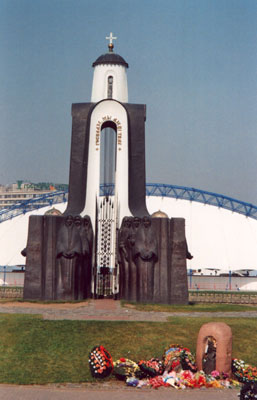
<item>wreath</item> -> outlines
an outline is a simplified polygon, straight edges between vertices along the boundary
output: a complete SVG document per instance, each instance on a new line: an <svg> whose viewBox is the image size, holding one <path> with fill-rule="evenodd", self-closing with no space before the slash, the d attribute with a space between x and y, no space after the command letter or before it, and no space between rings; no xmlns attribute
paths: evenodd
<svg viewBox="0 0 257 400"><path fill-rule="evenodd" d="M138 364L142 372L147 376L154 377L158 375L162 375L164 371L164 366L162 361L157 358L153 358L147 361L143 360L139 361L139 363Z"/></svg>
<svg viewBox="0 0 257 400"><path fill-rule="evenodd" d="M172 344L166 348L163 355L163 361L166 373L167 372L169 372L173 370L177 371L181 369L185 370L189 370L193 372L196 372L197 370L195 358L188 348L183 347L180 345L176 344Z"/></svg>
<svg viewBox="0 0 257 400"><path fill-rule="evenodd" d="M114 366L113 373L116 377L117 378L121 380L125 380L130 377L142 378L142 374L138 364L133 361L129 359L124 358L120 358L120 359L114 362L113 364Z"/></svg>
<svg viewBox="0 0 257 400"><path fill-rule="evenodd" d="M197 370L196 361L194 356L188 349L184 348L181 352L180 354L180 358L181 366L183 370L189 370L193 372L196 372Z"/></svg>
<svg viewBox="0 0 257 400"><path fill-rule="evenodd" d="M95 346L91 351L89 354L89 358L88 360L91 373L91 375L95 378L104 378L110 375L113 369L113 363L112 358L108 351L102 346L101 345L99 346Z"/></svg>

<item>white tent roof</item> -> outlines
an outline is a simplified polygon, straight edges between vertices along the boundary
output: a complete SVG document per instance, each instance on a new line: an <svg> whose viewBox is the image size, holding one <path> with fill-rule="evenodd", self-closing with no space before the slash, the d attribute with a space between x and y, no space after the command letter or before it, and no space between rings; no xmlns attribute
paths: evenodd
<svg viewBox="0 0 257 400"><path fill-rule="evenodd" d="M254 269L257 270L257 220L220 208L186 200L177 200L172 198L164 197L147 197L147 206L150 213L160 210L168 214L169 217L182 217L186 219L186 233L189 251L193 254L194 258L187 262L188 268L196 269L213 268L218 268L224 270ZM23 248L26 247L28 227L28 220L30 215L42 215L48 210L53 207L49 206L14 218L10 220L0 223L0 265L20 265L25 264L25 259L20 253ZM62 212L66 209L67 203L55 204L54 207Z"/></svg>
<svg viewBox="0 0 257 400"><path fill-rule="evenodd" d="M52 206L48 206L25 214L17 216L12 219L0 223L0 265L2 266L25 265L25 259L20 252L26 247L28 230L29 215L44 215L46 211L47 211L54 207ZM67 205L67 203L62 203L53 206L63 213Z"/></svg>
<svg viewBox="0 0 257 400"><path fill-rule="evenodd" d="M169 217L182 217L186 219L186 233L189 250L194 257L191 261L188 260L187 264L188 268L196 269L211 268L218 268L224 270L253 269L257 269L257 220L220 208L213 206L186 200L177 200L173 198L163 198L151 196L147 198L148 211L151 213L159 209L167 213Z"/></svg>

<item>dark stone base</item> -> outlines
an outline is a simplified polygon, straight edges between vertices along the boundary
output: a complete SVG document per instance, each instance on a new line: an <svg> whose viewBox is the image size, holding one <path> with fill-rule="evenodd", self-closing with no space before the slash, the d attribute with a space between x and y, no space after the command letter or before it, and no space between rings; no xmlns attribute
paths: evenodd
<svg viewBox="0 0 257 400"><path fill-rule="evenodd" d="M24 291L23 298L26 300L75 300L84 299L90 297L91 270L86 274L88 282L83 287L83 295L81 289L81 268L84 266L80 263L74 264L74 270L73 283L76 290L72 290L70 295L64 294L62 298L57 292L57 273L58 275L57 242L58 234L60 227L64 224L65 217L61 216L45 215L43 216L31 216L29 220L29 228L26 252L27 256L26 261L26 266L24 284ZM82 260L82 258L77 257L77 259Z"/></svg>
<svg viewBox="0 0 257 400"><path fill-rule="evenodd" d="M151 220L152 228L158 244L158 258L154 265L153 291L149 290L147 295L143 299L140 292L142 284L141 279L147 280L148 271L140 275L139 268L152 268L139 261L133 261L133 256L129 256L127 271L127 276L128 282L124 284L124 277L120 276L122 283L129 287L121 294L120 298L131 301L166 304L188 304L188 287L186 261L187 247L185 233L185 219L181 218L152 218ZM126 271L126 269L121 267L119 271ZM137 272L132 272L137 268Z"/></svg>
<svg viewBox="0 0 257 400"><path fill-rule="evenodd" d="M159 257L153 261L144 263L138 259L133 260L132 252L130 252L124 268L120 267L120 275L125 270L126 278L119 276L123 282L123 289L119 298L132 301L167 304L188 304L188 291L186 261L187 248L185 234L185 220L181 218L151 218L151 225L156 241L155 250ZM44 215L46 216L31 216L29 223L29 232L28 236L26 268L24 286L24 300L75 300L89 298L91 294L91 260L87 266L87 272L83 275L74 273L75 287L70 295L65 294L60 296L57 289L58 269L57 246L58 233L66 217L60 216ZM74 271L82 271L83 265L78 259L78 264L74 263ZM81 276L86 282L83 290L79 292L76 288L81 288Z"/></svg>

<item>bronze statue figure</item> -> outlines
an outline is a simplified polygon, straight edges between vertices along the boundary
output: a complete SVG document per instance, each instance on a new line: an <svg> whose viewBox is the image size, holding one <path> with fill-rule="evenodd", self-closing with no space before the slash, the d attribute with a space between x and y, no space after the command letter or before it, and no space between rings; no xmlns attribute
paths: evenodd
<svg viewBox="0 0 257 400"><path fill-rule="evenodd" d="M130 266L131 258L130 243L129 241L132 234L132 223L133 217L125 217L122 222L118 237L118 259L120 270L120 298L129 299L130 285L129 286L130 280Z"/></svg>
<svg viewBox="0 0 257 400"><path fill-rule="evenodd" d="M203 370L206 374L210 375L212 371L216 370L216 341L213 336L209 336L207 339L206 350L205 348L205 353L203 356L202 364L203 366Z"/></svg>
<svg viewBox="0 0 257 400"><path fill-rule="evenodd" d="M78 288L76 284L76 277L81 260L82 250L82 245L79 230L81 222L78 218L74 219L70 214L64 220L58 232L57 236L56 255L57 259L56 266L56 299L71 300L77 299L78 295Z"/></svg>
<svg viewBox="0 0 257 400"><path fill-rule="evenodd" d="M151 223L151 219L147 216L143 217L141 224L136 228L136 230L132 243L134 242L132 249L132 257L133 261L136 266L137 276L137 300L143 302L152 301L153 297L154 281L154 266L158 258L158 245L157 241L156 236ZM136 225L137 227L137 220Z"/></svg>
<svg viewBox="0 0 257 400"><path fill-rule="evenodd" d="M129 283L129 287L130 289L128 299L131 301L138 301L139 299L138 293L139 289L139 284L138 269L133 257L134 252L135 240L137 232L141 225L142 220L138 217L134 217L132 220L132 232L130 238L129 236L130 254L129 270L130 272Z"/></svg>
<svg viewBox="0 0 257 400"><path fill-rule="evenodd" d="M93 237L93 231L91 222L90 217L86 215L83 217L82 222L80 229L80 234L82 245L82 256L80 273L79 282L79 299L88 298L91 294L91 271L92 265L91 258L92 260Z"/></svg>

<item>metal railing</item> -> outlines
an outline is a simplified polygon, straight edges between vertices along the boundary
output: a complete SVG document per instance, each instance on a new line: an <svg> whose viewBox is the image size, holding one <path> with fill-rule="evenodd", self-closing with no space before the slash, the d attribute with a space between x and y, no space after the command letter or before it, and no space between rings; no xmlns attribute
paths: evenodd
<svg viewBox="0 0 257 400"><path fill-rule="evenodd" d="M31 211L56 204L60 203L67 202L68 196L68 191L51 191L51 192L36 196L33 198L26 200L20 202L12 205L10 208L0 209L0 223Z"/></svg>
<svg viewBox="0 0 257 400"><path fill-rule="evenodd" d="M257 219L257 206L223 195L188 187L173 185L154 183L148 183L146 186L146 196L170 197L172 198L186 200L214 206L244 215L250 218ZM59 203L66 202L68 198L68 191L53 191L19 203L7 209L0 209L0 222L2 222L28 212L34 209L38 209L42 207L49 206ZM100 185L100 195L113 195L114 189L114 184L106 184L104 185Z"/></svg>

